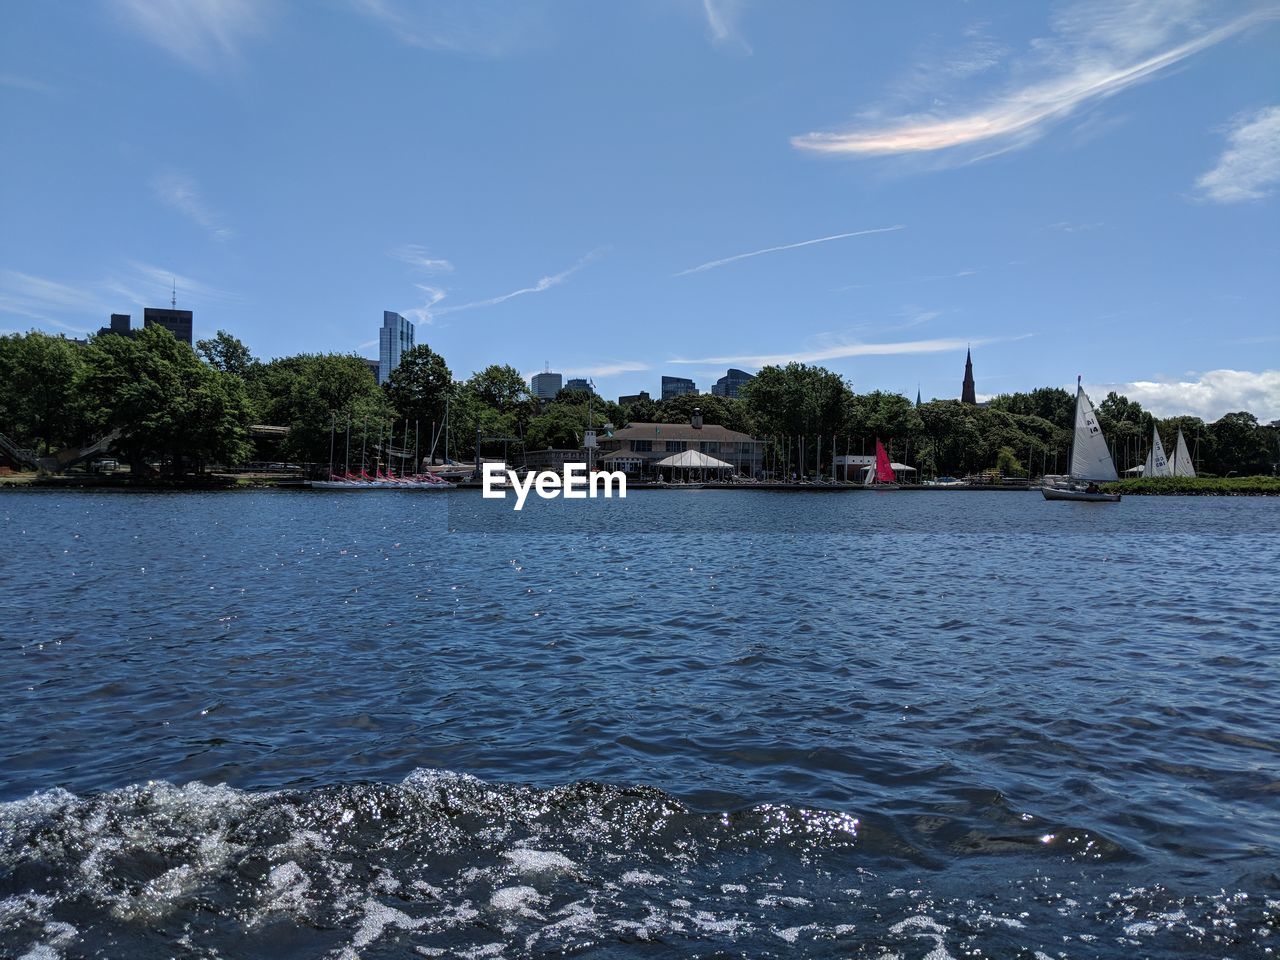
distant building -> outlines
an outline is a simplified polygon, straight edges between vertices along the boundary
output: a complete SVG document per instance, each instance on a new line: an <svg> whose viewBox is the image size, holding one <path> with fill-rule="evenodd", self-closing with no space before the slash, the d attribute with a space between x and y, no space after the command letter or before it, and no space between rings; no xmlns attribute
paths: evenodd
<svg viewBox="0 0 1280 960"><path fill-rule="evenodd" d="M131 328L131 316L127 314L112 313L110 317L110 326L99 328L98 336L107 335L115 335L131 337L137 332Z"/></svg>
<svg viewBox="0 0 1280 960"><path fill-rule="evenodd" d="M765 442L756 440L749 435L717 425L703 425L701 415L695 415L689 423L632 423L600 441L601 454L597 460L602 469L615 469L634 474L655 473L657 463L665 458L691 450L728 463L739 473L753 477L763 469Z"/></svg>
<svg viewBox="0 0 1280 960"><path fill-rule="evenodd" d="M190 346L193 342L193 311L185 310L158 308L144 308L144 327L160 326L166 329L178 340L184 342ZM116 316L122 315L113 315L112 322L114 327ZM129 317L125 317L126 324Z"/></svg>
<svg viewBox="0 0 1280 960"><path fill-rule="evenodd" d="M531 389L534 396L541 400L552 400L563 387L563 378L561 374L545 371L534 375L531 379Z"/></svg>
<svg viewBox="0 0 1280 960"><path fill-rule="evenodd" d="M379 332L379 370L377 377L379 384L388 382L392 373L400 364L402 355L414 348L414 324L396 312L384 311L382 327Z"/></svg>
<svg viewBox="0 0 1280 960"><path fill-rule="evenodd" d="M729 398L738 398L741 387L750 381L754 379L754 375L738 369L730 368L725 376L716 381L711 390L712 395Z"/></svg>
<svg viewBox="0 0 1280 960"><path fill-rule="evenodd" d="M651 401L651 398L647 391L641 391L640 393L631 395L623 395L618 397L618 404L623 407L627 407L638 403Z"/></svg>
<svg viewBox="0 0 1280 960"><path fill-rule="evenodd" d="M961 402L967 404L977 404L976 397L975 386L971 356L971 351L967 350L966 359L964 381L963 379Z"/></svg>
<svg viewBox="0 0 1280 960"><path fill-rule="evenodd" d="M661 379L661 395L663 400L667 400L684 395L696 395L698 391L694 381L687 378L667 376L663 375Z"/></svg>
<svg viewBox="0 0 1280 960"><path fill-rule="evenodd" d="M587 391L591 393L592 387L587 378L570 378L565 382L564 389L569 390Z"/></svg>
<svg viewBox="0 0 1280 960"><path fill-rule="evenodd" d="M380 374L380 360L374 359L362 358L364 363L367 365L376 382L378 381Z"/></svg>

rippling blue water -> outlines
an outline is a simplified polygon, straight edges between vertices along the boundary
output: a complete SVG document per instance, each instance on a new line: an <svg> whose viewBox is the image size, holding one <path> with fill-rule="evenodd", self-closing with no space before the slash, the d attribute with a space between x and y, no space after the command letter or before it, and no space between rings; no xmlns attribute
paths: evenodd
<svg viewBox="0 0 1280 960"><path fill-rule="evenodd" d="M446 493L4 494L0 507L0 954L172 956L175 942L202 956L598 955L709 956L1266 956L1280 944L1280 592L1280 500L1131 498L1116 507L1049 503L1032 494L918 493L803 496L750 492L637 492L624 502L573 504L573 534L551 508L515 528L494 526L475 492Z"/></svg>

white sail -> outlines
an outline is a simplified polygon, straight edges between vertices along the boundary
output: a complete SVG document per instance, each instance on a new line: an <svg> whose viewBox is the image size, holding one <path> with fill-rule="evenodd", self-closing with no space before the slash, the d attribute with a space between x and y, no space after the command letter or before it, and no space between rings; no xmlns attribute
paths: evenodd
<svg viewBox="0 0 1280 960"><path fill-rule="evenodd" d="M1074 479L1101 481L1113 481L1118 479L1114 462L1103 435L1093 406L1082 387L1078 385L1075 428L1072 448L1071 475Z"/></svg>
<svg viewBox="0 0 1280 960"><path fill-rule="evenodd" d="M1145 462L1143 476L1148 477L1165 477L1174 475L1169 465L1157 427L1153 426L1153 434L1152 443Z"/></svg>
<svg viewBox="0 0 1280 960"><path fill-rule="evenodd" d="M1188 450L1181 428L1179 428L1172 467L1172 475L1180 477L1196 477L1194 464Z"/></svg>

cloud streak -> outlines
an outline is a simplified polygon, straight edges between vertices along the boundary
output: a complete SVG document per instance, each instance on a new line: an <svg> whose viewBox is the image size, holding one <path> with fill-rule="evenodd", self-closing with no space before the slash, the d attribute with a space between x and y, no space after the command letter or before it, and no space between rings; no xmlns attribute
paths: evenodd
<svg viewBox="0 0 1280 960"><path fill-rule="evenodd" d="M531 286L523 287L507 293L485 299L447 307L435 312L435 317L466 310L497 305L518 297L545 292L559 285L596 258L599 252L594 252L584 257L571 267L556 274L542 277Z"/></svg>
<svg viewBox="0 0 1280 960"><path fill-rule="evenodd" d="M625 373L646 371L651 369L650 365L637 361L616 361L603 363L595 366L582 368L575 368L575 372L570 376L579 377L609 377Z"/></svg>
<svg viewBox="0 0 1280 960"><path fill-rule="evenodd" d="M1280 370L1244 371L1229 369L1218 369L1201 373L1193 380L1174 380L1170 379L1097 385L1095 395L1105 395L1106 391L1113 390L1141 403L1144 408L1161 417L1192 414L1211 422L1230 412L1249 411L1265 423L1280 418Z"/></svg>
<svg viewBox="0 0 1280 960"><path fill-rule="evenodd" d="M446 259L433 258L425 247L415 244L408 244L391 251L391 256L400 261L429 272L452 272L454 268L452 263Z"/></svg>
<svg viewBox="0 0 1280 960"><path fill-rule="evenodd" d="M65 323L60 317L102 317L104 322L109 310L100 298L92 292L42 277L8 269L0 271L0 315L8 314L48 323L78 332L84 332L81 327Z"/></svg>
<svg viewBox="0 0 1280 960"><path fill-rule="evenodd" d="M752 53L751 46L738 34L737 21L741 5L740 0L702 0L702 7L713 42L719 45L735 43L741 46L746 53Z"/></svg>
<svg viewBox="0 0 1280 960"><path fill-rule="evenodd" d="M1169 46L1172 29L1196 30L1194 14L1183 4L1113 3L1103 6L1083 5L1058 20L1055 38L1036 42L1033 69L1045 75L1041 80L1009 88L980 107L948 115L916 114L843 132L813 132L791 138L796 149L817 153L848 156L880 156L929 153L976 146L987 148L986 156L1023 146L1035 139L1046 127L1069 116L1082 107L1110 97L1166 71L1187 58L1278 14L1275 10L1253 12Z"/></svg>
<svg viewBox="0 0 1280 960"><path fill-rule="evenodd" d="M1263 199L1270 195L1275 184L1280 183L1280 106L1270 106L1248 116L1237 119L1227 136L1228 145L1213 169L1198 178L1196 185L1206 199L1220 203L1233 203Z"/></svg>
<svg viewBox="0 0 1280 960"><path fill-rule="evenodd" d="M895 226L862 230L844 233L793 243L775 246L707 262L674 274L675 277L685 276L717 268L738 261L763 255L852 237L891 232L905 229L905 225L895 225Z"/></svg>
<svg viewBox="0 0 1280 960"><path fill-rule="evenodd" d="M121 19L129 26L173 56L200 70L212 71L226 64L238 62L240 44L246 39L261 33L265 27L263 12L266 4L252 0L114 0L113 5Z"/></svg>
<svg viewBox="0 0 1280 960"><path fill-rule="evenodd" d="M967 347L995 342L991 339L928 339L923 340L877 343L845 342L814 349L785 353L753 355L720 356L691 359L673 358L670 363L690 365L698 364L760 367L785 364L792 362L809 363L866 356L881 356L904 355L958 351Z"/></svg>
<svg viewBox="0 0 1280 960"><path fill-rule="evenodd" d="M234 232L225 224L222 217L208 206L202 197L194 179L184 174L169 173L157 177L152 184L155 195L163 204L205 230L214 241L223 242L234 236Z"/></svg>
<svg viewBox="0 0 1280 960"><path fill-rule="evenodd" d="M348 0L349 7L357 13L386 28L403 44L425 50L493 57L499 57L540 42L545 31L539 11L531 4L513 4L495 0L467 0L429 4L396 0Z"/></svg>

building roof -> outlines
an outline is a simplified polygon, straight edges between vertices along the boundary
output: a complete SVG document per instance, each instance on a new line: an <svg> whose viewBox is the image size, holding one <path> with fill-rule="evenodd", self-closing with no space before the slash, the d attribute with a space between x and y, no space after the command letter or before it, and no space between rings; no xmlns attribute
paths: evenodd
<svg viewBox="0 0 1280 960"><path fill-rule="evenodd" d="M646 440L650 439L671 440L693 440L727 442L751 442L754 438L747 434L718 425L706 425L697 429L688 423L630 423L624 428L613 432L614 439L631 440Z"/></svg>
<svg viewBox="0 0 1280 960"><path fill-rule="evenodd" d="M693 450L687 450L668 457L658 462L655 466L662 467L690 469L734 469L732 465L726 462Z"/></svg>

